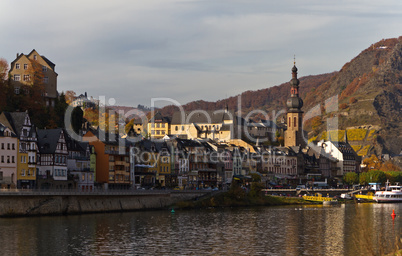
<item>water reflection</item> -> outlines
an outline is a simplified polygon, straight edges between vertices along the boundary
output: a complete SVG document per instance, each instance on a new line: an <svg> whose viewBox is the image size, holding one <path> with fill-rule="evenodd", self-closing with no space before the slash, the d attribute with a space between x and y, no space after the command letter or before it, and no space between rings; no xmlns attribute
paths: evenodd
<svg viewBox="0 0 402 256"><path fill-rule="evenodd" d="M388 249L395 240L395 236L400 234L402 229L400 215L393 222L391 217L392 209L402 215L402 204L360 204L358 205L342 205L334 207L307 206L301 207L297 206L230 209L213 209L178 211L173 214L168 211L158 211L70 216L0 219L0 238L2 242L2 255L155 255L367 255L367 252L379 252L381 243L388 243Z"/></svg>

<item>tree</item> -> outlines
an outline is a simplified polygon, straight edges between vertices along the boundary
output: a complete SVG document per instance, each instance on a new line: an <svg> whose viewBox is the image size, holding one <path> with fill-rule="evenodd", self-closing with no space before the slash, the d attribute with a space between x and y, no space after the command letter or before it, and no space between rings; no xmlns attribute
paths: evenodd
<svg viewBox="0 0 402 256"><path fill-rule="evenodd" d="M368 185L367 178L367 172L362 172L361 174L360 172L359 179L359 183L362 185Z"/></svg>
<svg viewBox="0 0 402 256"><path fill-rule="evenodd" d="M57 127L64 127L64 119L66 110L68 106L68 105L66 102L64 93L62 92L58 98L56 98L54 110L56 117L56 121Z"/></svg>
<svg viewBox="0 0 402 256"><path fill-rule="evenodd" d="M71 117L71 122L72 128L74 131L74 132L78 134L80 129L81 129L83 120L83 116L84 114L81 108L81 107L78 107L78 106L73 109Z"/></svg>
<svg viewBox="0 0 402 256"><path fill-rule="evenodd" d="M7 93L6 86L8 85L7 80L8 69L8 65L7 61L3 58L0 58L0 112L1 112L6 109L7 103Z"/></svg>
<svg viewBox="0 0 402 256"><path fill-rule="evenodd" d="M127 123L125 126L125 133L128 134L128 133L133 126L134 124L134 120L135 120L134 118L132 119L128 122Z"/></svg>
<svg viewBox="0 0 402 256"><path fill-rule="evenodd" d="M66 91L65 96L66 103L70 105L74 100L76 95L77 94L73 91L71 90L67 90L69 91Z"/></svg>
<svg viewBox="0 0 402 256"><path fill-rule="evenodd" d="M345 183L349 185L357 184L359 181L359 175L357 173L353 172L349 172L347 173L343 176L343 180L344 182Z"/></svg>
<svg viewBox="0 0 402 256"><path fill-rule="evenodd" d="M251 173L250 175L252 179L252 182L260 182L261 180L261 176L256 173Z"/></svg>
<svg viewBox="0 0 402 256"><path fill-rule="evenodd" d="M367 185L369 183L385 183L385 182L387 178L386 174L382 171L376 170L371 170L373 171L364 172L360 174L360 178L359 179L361 184Z"/></svg>
<svg viewBox="0 0 402 256"><path fill-rule="evenodd" d="M313 130L315 135L318 135L319 133L320 128L322 123L322 119L321 116L317 116L312 119L312 130Z"/></svg>

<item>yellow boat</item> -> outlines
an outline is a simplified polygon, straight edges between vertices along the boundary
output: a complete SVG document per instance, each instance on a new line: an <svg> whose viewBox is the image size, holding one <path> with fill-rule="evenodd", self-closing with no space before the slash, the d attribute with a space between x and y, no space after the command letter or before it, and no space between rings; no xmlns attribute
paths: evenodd
<svg viewBox="0 0 402 256"><path fill-rule="evenodd" d="M359 199L370 200L374 200L374 194L371 192L369 192L365 195L361 194L357 194L356 193L355 198Z"/></svg>
<svg viewBox="0 0 402 256"><path fill-rule="evenodd" d="M317 202L332 201L336 201L335 199L328 197L323 197L321 193L318 193L314 194L314 196L310 196L306 195L302 197L304 200Z"/></svg>

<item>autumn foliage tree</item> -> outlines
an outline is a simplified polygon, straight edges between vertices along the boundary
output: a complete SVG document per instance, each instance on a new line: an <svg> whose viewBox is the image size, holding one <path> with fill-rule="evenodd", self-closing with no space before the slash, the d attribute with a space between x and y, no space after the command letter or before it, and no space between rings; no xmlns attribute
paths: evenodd
<svg viewBox="0 0 402 256"><path fill-rule="evenodd" d="M66 103L70 105L73 102L76 95L76 93L74 91L70 90L69 90L65 92L65 97Z"/></svg>
<svg viewBox="0 0 402 256"><path fill-rule="evenodd" d="M8 69L8 65L7 61L3 58L0 58L0 112L6 108L7 104L7 97L6 93L7 79Z"/></svg>

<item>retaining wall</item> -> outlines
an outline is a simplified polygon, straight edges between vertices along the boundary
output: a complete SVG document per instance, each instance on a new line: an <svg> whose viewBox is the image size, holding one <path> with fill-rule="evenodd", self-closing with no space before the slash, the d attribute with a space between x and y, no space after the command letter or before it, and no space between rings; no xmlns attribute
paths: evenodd
<svg viewBox="0 0 402 256"><path fill-rule="evenodd" d="M0 217L32 216L39 215L81 214L86 213L124 211L129 211L151 209L157 209L166 208L180 201L189 200L205 195L205 193L186 193L174 192L176 193L152 194L128 195L87 195L83 194L77 195L66 194L32 195L20 194L4 195L0 194Z"/></svg>

